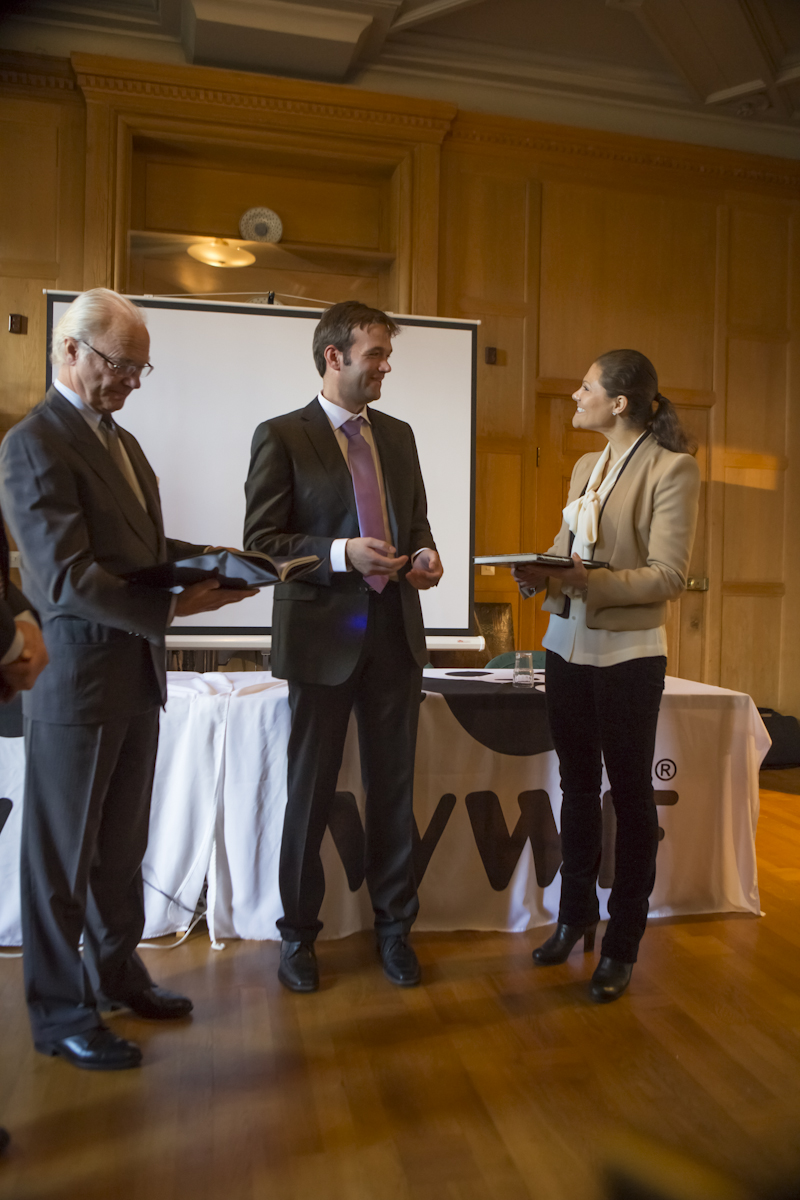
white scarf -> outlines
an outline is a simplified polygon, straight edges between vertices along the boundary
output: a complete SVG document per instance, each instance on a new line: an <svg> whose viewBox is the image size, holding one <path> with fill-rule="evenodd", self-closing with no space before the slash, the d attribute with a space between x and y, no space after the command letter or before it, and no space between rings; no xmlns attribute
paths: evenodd
<svg viewBox="0 0 800 1200"><path fill-rule="evenodd" d="M563 516L574 537L572 552L579 554L581 558L589 558L589 553L596 543L599 531L599 522L603 504L615 484L624 463L631 452L638 443L637 440L617 461L603 478L603 474L610 456L611 447L609 442L596 463L583 494L563 509Z"/></svg>

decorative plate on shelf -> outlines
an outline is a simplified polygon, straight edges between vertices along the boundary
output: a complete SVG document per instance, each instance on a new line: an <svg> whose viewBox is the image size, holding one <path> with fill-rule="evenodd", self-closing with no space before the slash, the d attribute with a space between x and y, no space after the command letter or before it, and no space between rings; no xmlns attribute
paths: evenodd
<svg viewBox="0 0 800 1200"><path fill-rule="evenodd" d="M240 219L239 229L242 238L251 241L276 243L281 240L283 232L282 222L277 213L267 207L255 207L246 211Z"/></svg>

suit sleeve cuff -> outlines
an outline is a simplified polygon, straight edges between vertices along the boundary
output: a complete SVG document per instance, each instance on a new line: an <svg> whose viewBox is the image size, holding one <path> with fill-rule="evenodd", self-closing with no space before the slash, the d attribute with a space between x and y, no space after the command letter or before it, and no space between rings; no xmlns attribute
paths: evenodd
<svg viewBox="0 0 800 1200"><path fill-rule="evenodd" d="M173 595L171 599L167 623L167 627L169 628L174 620L178 599L178 595Z"/></svg>
<svg viewBox="0 0 800 1200"><path fill-rule="evenodd" d="M335 573L347 572L351 569L347 562L346 555L346 546L348 539L334 539L331 545L330 556L330 563L331 571Z"/></svg>

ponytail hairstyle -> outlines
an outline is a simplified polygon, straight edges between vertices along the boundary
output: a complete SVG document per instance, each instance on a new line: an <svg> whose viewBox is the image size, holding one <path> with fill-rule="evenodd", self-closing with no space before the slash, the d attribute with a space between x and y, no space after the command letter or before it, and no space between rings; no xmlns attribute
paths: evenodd
<svg viewBox="0 0 800 1200"><path fill-rule="evenodd" d="M684 429L670 400L659 393L657 373L649 359L638 351L625 349L607 352L597 358L596 364L600 369L600 382L609 396L625 396L628 402L625 417L633 426L649 430L658 444L673 452L695 454L698 444Z"/></svg>

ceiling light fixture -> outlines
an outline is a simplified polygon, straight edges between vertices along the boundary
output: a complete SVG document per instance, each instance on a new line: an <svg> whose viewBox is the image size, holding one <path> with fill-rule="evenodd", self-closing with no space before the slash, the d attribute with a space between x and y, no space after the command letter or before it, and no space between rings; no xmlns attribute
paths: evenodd
<svg viewBox="0 0 800 1200"><path fill-rule="evenodd" d="M187 250L188 254L197 260L208 265L225 268L237 268L247 266L255 262L255 256L239 246L224 239L213 239L213 240L190 245Z"/></svg>

